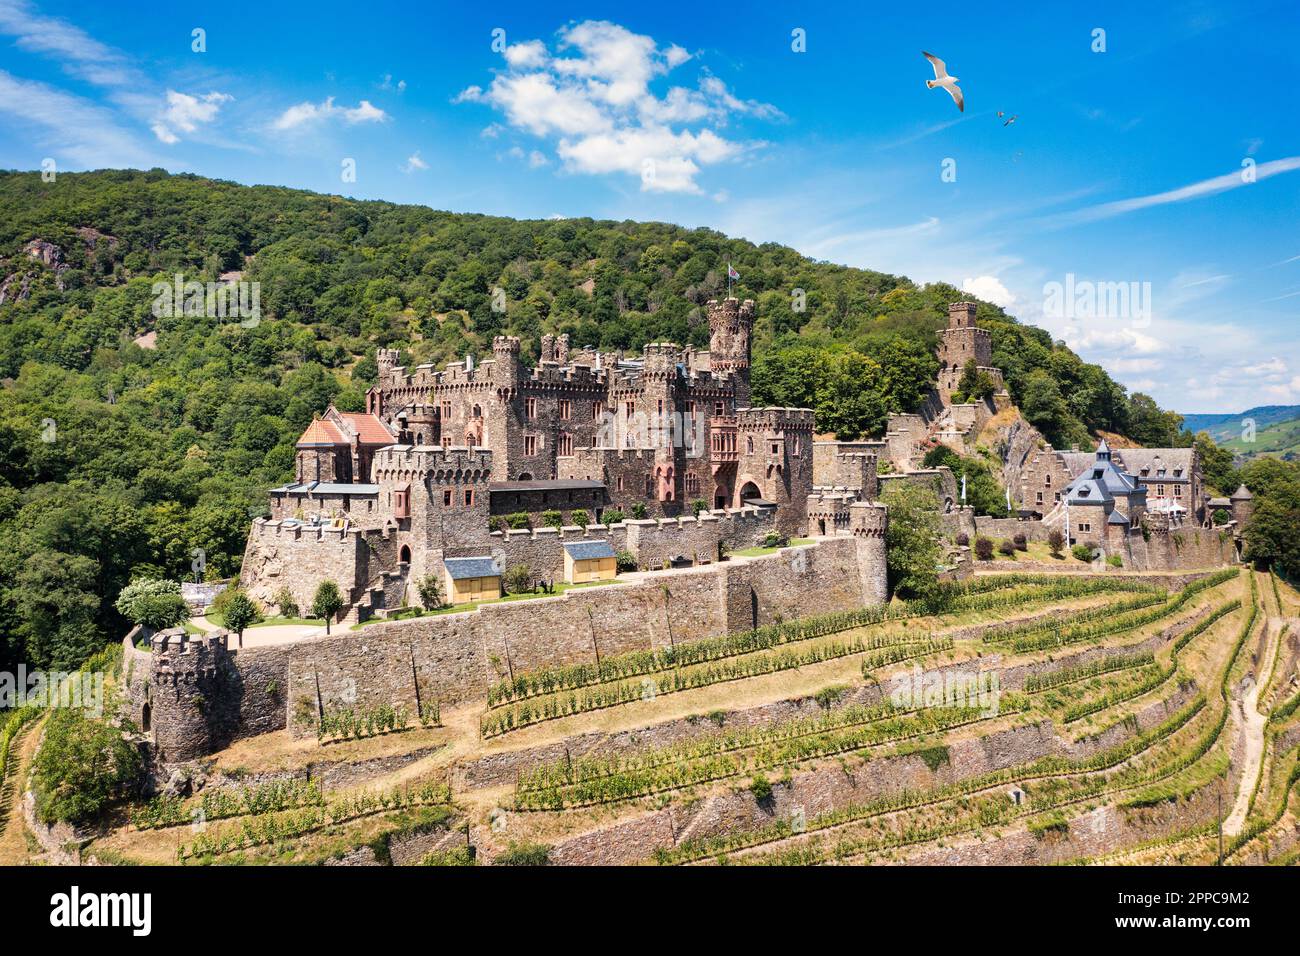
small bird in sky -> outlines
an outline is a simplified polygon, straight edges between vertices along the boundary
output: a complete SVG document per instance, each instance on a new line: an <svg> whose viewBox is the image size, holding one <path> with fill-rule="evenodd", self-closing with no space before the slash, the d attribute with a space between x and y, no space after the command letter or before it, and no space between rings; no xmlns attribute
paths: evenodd
<svg viewBox="0 0 1300 956"><path fill-rule="evenodd" d="M1018 114L1013 114L1002 123L1004 127L1014 124L1018 118ZM1001 119L1006 115L1003 111L997 111L997 117Z"/></svg>
<svg viewBox="0 0 1300 956"><path fill-rule="evenodd" d="M923 56L930 61L935 73L935 79L926 81L927 88L932 89L936 87L942 87L950 94L960 111L964 112L964 100L963 93L958 87L958 78L951 76L947 73L945 62L928 52L922 51Z"/></svg>

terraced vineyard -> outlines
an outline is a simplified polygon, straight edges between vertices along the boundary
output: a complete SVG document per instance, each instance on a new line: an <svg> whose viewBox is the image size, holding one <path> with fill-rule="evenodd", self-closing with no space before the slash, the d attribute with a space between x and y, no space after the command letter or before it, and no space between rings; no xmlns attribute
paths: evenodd
<svg viewBox="0 0 1300 956"><path fill-rule="evenodd" d="M440 723L322 743L272 734L239 743L211 761L206 786L189 797L160 798L142 805L82 850L105 861L510 863L692 865L820 865L846 863L1214 863L1223 826L1224 863L1294 863L1300 856L1300 674L1300 595L1265 572L1232 569L1174 578L1125 575L979 575L927 605L900 604L767 625L751 632L512 676L476 703L443 711Z"/></svg>

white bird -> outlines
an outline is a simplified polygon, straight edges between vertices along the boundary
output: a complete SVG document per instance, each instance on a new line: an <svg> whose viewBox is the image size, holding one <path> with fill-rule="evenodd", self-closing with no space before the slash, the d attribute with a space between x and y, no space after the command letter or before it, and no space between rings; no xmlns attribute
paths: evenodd
<svg viewBox="0 0 1300 956"><path fill-rule="evenodd" d="M922 51L924 57L931 62L935 75L935 79L926 81L927 88L932 89L937 86L945 89L952 97L960 111L964 112L964 100L962 91L958 87L958 78L951 76L947 73L944 61L927 52Z"/></svg>

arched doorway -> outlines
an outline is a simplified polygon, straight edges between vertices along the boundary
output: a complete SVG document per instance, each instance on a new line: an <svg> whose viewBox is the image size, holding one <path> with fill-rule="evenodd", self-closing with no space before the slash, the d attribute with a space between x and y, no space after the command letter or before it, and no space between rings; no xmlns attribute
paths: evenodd
<svg viewBox="0 0 1300 956"><path fill-rule="evenodd" d="M410 565L411 553L409 545L402 545L399 552L399 562L404 565Z"/></svg>
<svg viewBox="0 0 1300 956"><path fill-rule="evenodd" d="M142 705L141 717L142 731L146 733L151 731L151 704L147 702Z"/></svg>
<svg viewBox="0 0 1300 956"><path fill-rule="evenodd" d="M741 488L739 497L742 504L752 499L757 499L762 497L761 492L757 485L752 480L744 483Z"/></svg>
<svg viewBox="0 0 1300 956"><path fill-rule="evenodd" d="M527 481L532 480L533 477L531 473L527 472L521 472L517 480L522 481Z"/></svg>

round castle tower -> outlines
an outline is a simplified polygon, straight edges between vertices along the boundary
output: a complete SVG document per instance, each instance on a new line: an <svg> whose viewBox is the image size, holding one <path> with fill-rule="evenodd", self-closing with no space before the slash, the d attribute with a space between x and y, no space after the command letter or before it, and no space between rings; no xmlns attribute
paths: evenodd
<svg viewBox="0 0 1300 956"><path fill-rule="evenodd" d="M159 761L170 763L191 760L213 752L218 746L218 725L221 700L229 667L227 631L221 630L201 635L188 635L179 627L156 633L151 639L152 663L150 678L149 705L152 711L149 718Z"/></svg>
<svg viewBox="0 0 1300 956"><path fill-rule="evenodd" d="M889 597L887 577L886 536L888 517L886 506L880 503L860 501L850 505L849 528L850 534L856 539L859 577L861 582L863 603L867 605L886 603Z"/></svg>
<svg viewBox="0 0 1300 956"><path fill-rule="evenodd" d="M735 385L735 408L749 407L750 402L751 335L755 316L755 304L753 300L740 301L735 298L727 298L721 301L711 299L707 304L710 332L710 367L716 375L732 374Z"/></svg>

